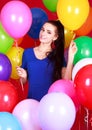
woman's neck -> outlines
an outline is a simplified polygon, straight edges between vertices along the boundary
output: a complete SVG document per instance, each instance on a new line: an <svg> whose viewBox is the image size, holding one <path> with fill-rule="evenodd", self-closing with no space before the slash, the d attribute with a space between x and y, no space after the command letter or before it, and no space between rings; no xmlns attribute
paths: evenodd
<svg viewBox="0 0 92 130"><path fill-rule="evenodd" d="M47 45L43 44L41 44L36 48L41 52L48 52L52 51L52 50L51 46L46 44Z"/></svg>
<svg viewBox="0 0 92 130"><path fill-rule="evenodd" d="M34 48L34 51L35 55L38 59L42 59L46 58L48 54L52 51L51 47L46 45L47 46L43 45L40 44L40 45Z"/></svg>

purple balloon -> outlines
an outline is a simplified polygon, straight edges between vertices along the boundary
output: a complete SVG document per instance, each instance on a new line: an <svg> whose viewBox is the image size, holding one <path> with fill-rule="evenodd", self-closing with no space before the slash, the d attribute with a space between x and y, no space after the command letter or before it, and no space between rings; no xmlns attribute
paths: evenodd
<svg viewBox="0 0 92 130"><path fill-rule="evenodd" d="M1 53L0 54L0 80L8 80L10 78L12 67L11 63L7 56Z"/></svg>
<svg viewBox="0 0 92 130"><path fill-rule="evenodd" d="M72 128L70 127L72 127L75 120L76 114L75 106L74 106L73 102L69 96L63 93L62 93L56 92L58 93L50 93L44 96L41 100L39 104L39 121L40 125L43 130L68 130Z"/></svg>
<svg viewBox="0 0 92 130"><path fill-rule="evenodd" d="M38 112L39 102L33 99L26 99L22 101L17 104L13 110L13 115L15 115L20 122L22 126L22 130L41 130L39 123L38 116Z"/></svg>

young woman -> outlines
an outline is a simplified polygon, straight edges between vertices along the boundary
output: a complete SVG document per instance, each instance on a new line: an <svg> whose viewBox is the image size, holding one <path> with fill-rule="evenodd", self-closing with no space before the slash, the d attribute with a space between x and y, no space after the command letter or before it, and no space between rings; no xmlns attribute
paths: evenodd
<svg viewBox="0 0 92 130"><path fill-rule="evenodd" d="M36 47L32 48L25 49L22 60L22 66L17 68L18 75L20 76L20 79L24 84L28 78L29 84L28 98L36 99L36 100L40 101L41 98L46 94L47 94L49 88L52 83L57 80L62 78L65 79L71 79L71 75L73 63L74 55L76 53L77 49L75 43L72 41L70 45L69 50L68 61L67 66L65 66L64 59L64 28L62 24L58 21L57 21L51 20L53 21L49 21L44 24L40 31L39 36L40 45Z"/></svg>

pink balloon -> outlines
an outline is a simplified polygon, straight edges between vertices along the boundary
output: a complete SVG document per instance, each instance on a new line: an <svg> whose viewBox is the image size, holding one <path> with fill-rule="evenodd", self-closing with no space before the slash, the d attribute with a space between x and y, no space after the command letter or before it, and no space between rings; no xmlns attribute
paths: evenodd
<svg viewBox="0 0 92 130"><path fill-rule="evenodd" d="M38 110L39 102L35 100L31 99L27 99L23 100L16 105L12 113L17 117L21 124L22 128L22 130L41 130L40 126L39 125L38 114Z"/></svg>
<svg viewBox="0 0 92 130"><path fill-rule="evenodd" d="M6 31L11 37L15 38L19 38L24 36L29 30L32 23L32 14L29 7L24 3L25 2L15 0L13 1L7 2L3 7L1 11L1 20L2 24Z"/></svg>
<svg viewBox="0 0 92 130"><path fill-rule="evenodd" d="M80 105L80 104L77 98L76 90L75 89L74 82L70 80L65 80L61 79L56 81L55 81L50 87L48 91L48 93L55 92L62 92L66 94L70 97L71 97L71 98L73 101L75 105L77 111L79 109Z"/></svg>
<svg viewBox="0 0 92 130"><path fill-rule="evenodd" d="M70 97L64 93L50 93L46 95L45 95L41 100L39 104L39 120L42 130L69 130L72 126L74 123L76 115L76 112L74 104Z"/></svg>

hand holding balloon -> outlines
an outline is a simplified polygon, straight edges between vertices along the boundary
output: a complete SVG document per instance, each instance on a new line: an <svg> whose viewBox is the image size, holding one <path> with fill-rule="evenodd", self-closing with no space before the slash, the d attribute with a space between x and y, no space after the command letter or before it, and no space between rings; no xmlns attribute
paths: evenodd
<svg viewBox="0 0 92 130"><path fill-rule="evenodd" d="M69 48L69 52L67 53L69 53L68 57L68 61L72 63L73 63L73 60L75 55L77 51L77 47L75 42L73 40L70 44Z"/></svg>
<svg viewBox="0 0 92 130"><path fill-rule="evenodd" d="M24 80L22 80L23 82L24 83L25 83L27 79L27 74L26 70L18 66L16 68L18 76L22 79Z"/></svg>

